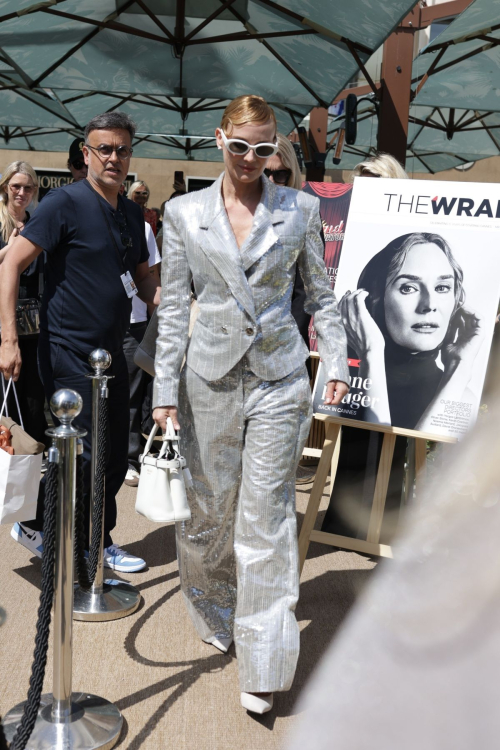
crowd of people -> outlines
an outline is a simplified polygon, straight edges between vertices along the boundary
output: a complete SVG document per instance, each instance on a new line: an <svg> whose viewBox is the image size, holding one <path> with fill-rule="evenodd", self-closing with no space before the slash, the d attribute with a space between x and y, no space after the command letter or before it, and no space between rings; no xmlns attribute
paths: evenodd
<svg viewBox="0 0 500 750"><path fill-rule="evenodd" d="M0 317L1 323L0 372L15 383L26 431L45 443L45 402L58 388L73 388L83 397L83 409L76 423L88 432L84 440L84 493L89 511L91 436L91 386L88 354L98 347L111 353L108 411L112 433L106 463L106 498L104 520L104 565L121 572L141 571L148 562L129 553L111 538L117 515L116 495L123 483L138 485L144 421L150 414L164 430L169 416L181 434L184 454L194 480L188 492L192 519L176 526L180 579L185 602L200 638L225 653L234 640L238 659L242 706L259 714L272 709L274 692L290 689L299 653L299 631L294 612L300 590L295 510L295 475L310 426L312 411L308 370L308 324L314 314L319 352L328 375L325 404L338 404L348 391L347 342L342 316L323 264L324 245L318 199L301 192L301 174L293 146L277 129L274 111L260 96L240 96L227 106L216 134L217 147L223 151L224 171L210 188L189 194L179 182L161 210L146 208L151 193L145 181L134 182L124 196L135 131L133 120L118 111L95 116L69 148L68 166L75 181L48 193L37 208L37 174L26 161L11 164L0 179ZM13 526L12 536L40 558L43 553L44 483L42 479L36 520ZM157 310L158 328L154 382L133 360L153 311ZM17 335L16 308L22 299L41 299L39 331L29 337ZM366 176L377 176L378 160L363 164ZM189 323L195 298L198 317ZM9 395L9 410L16 411Z"/></svg>

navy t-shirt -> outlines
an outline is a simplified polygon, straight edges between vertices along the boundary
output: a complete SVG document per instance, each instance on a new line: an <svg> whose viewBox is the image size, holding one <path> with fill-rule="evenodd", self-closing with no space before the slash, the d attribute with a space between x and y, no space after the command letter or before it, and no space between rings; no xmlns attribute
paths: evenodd
<svg viewBox="0 0 500 750"><path fill-rule="evenodd" d="M117 211L92 188L87 179L49 191L21 234L46 251L45 274L45 286L40 317L41 336L48 335L50 341L62 343L67 347L87 355L100 346L112 354L121 350L125 334L130 321L131 304L120 277L127 270L134 276L138 263L148 261L149 255L145 238L145 226L142 211L136 203L119 196ZM125 248L122 237L130 247Z"/></svg>

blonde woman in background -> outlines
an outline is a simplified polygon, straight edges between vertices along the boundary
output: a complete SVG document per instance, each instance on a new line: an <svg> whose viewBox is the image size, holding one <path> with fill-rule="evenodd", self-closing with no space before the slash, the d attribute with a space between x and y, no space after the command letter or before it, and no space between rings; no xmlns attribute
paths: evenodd
<svg viewBox="0 0 500 750"><path fill-rule="evenodd" d="M30 204L36 206L39 186L37 176L32 166L26 162L16 160L6 168L0 180L0 265L9 251L15 238L19 235L30 218L27 208ZM37 359L38 333L20 337L19 342L24 365L19 379L15 385L25 430L37 441L44 443L47 425L44 413L45 396L39 376ZM20 276L18 299L39 299L40 289L40 277L43 272L43 258L41 254ZM13 392L11 388L8 399L7 406L9 415L17 421L19 417ZM0 394L0 407L3 402L3 390Z"/></svg>
<svg viewBox="0 0 500 750"><path fill-rule="evenodd" d="M353 171L351 177L351 181L354 181L354 178L359 176L368 177L378 177L396 179L408 179L408 175L398 161L392 156L388 154L380 152L374 156L367 159L356 166Z"/></svg>
<svg viewBox="0 0 500 750"><path fill-rule="evenodd" d="M0 263L2 262L12 242L24 227L30 216L26 209L32 203L36 207L38 191L38 180L35 171L28 163L21 161L15 161L7 167L0 180L0 223L1 227L0 248Z"/></svg>
<svg viewBox="0 0 500 750"><path fill-rule="evenodd" d="M285 187L289 187L298 190L302 190L302 177L294 148L292 144L287 137L278 132L277 136L278 152L272 157L268 161L264 174L274 183Z"/></svg>
<svg viewBox="0 0 500 750"><path fill-rule="evenodd" d="M127 198L138 204L142 209L145 221L149 223L155 236L157 232L157 216L156 211L147 208L147 203L150 196L150 192L149 188L145 182L140 180L132 184L127 194Z"/></svg>

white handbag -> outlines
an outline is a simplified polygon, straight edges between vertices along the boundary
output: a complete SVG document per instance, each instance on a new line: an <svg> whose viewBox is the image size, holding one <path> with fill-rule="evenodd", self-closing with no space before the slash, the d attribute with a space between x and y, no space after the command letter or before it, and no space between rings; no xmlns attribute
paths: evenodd
<svg viewBox="0 0 500 750"><path fill-rule="evenodd" d="M136 512L157 523L172 523L190 520L191 514L187 501L186 488L192 485L191 477L184 458L180 454L178 444L179 438L174 431L172 420L167 418L167 430L163 438L163 444L157 456L150 453L154 438L158 430L158 424L154 426L149 436L144 453L138 457L141 467L135 508Z"/></svg>

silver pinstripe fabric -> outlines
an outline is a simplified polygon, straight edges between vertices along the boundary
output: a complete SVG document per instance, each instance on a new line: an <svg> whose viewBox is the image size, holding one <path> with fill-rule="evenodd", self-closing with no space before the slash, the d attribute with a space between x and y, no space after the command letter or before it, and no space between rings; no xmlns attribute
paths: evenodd
<svg viewBox="0 0 500 750"><path fill-rule="evenodd" d="M181 197L166 206L162 271L162 299L158 311L158 335L155 365L154 406L180 405L182 447L195 482L189 496L193 519L177 529L180 576L186 603L199 634L206 640L234 635L238 658L241 689L250 693L289 689L293 678L299 649L299 634L294 612L298 594L298 560L295 511L295 472L310 425L311 397L304 362L309 355L290 311L293 285L298 264L307 295L306 311L314 315L320 352L330 379L349 380L345 334L323 262L318 199L274 184L263 178L263 194L247 241L238 249L221 197L221 177L211 188ZM189 298L192 278L198 298L199 312L188 347ZM180 367L187 347L186 365L180 378Z"/></svg>
<svg viewBox="0 0 500 750"><path fill-rule="evenodd" d="M304 366L279 381L262 381L249 368L246 357L219 381L206 382L189 368L184 368L180 386L180 404L182 424L182 449L190 467L194 485L188 500L194 510L191 522L176 525L177 547L182 590L194 624L203 640L234 636L242 691L259 692L286 690L291 686L299 651L299 630L294 613L299 591L298 557L295 510L295 473L309 430L312 409L308 376Z"/></svg>
<svg viewBox="0 0 500 750"><path fill-rule="evenodd" d="M200 311L189 344L187 362L190 368L209 381L220 379L246 354L253 372L265 380L275 380L286 376L308 358L308 351L291 314L291 299L297 263L303 280L307 297L306 310L315 317L319 351L330 379L348 380L345 333L324 266L318 198L294 190L277 186L263 177L263 197L257 209L250 235L239 250L221 198L221 177L210 188L178 198L166 205L162 268L162 296L158 311L158 333L155 366L154 406L176 405L181 364L188 342L190 283L193 278Z"/></svg>

